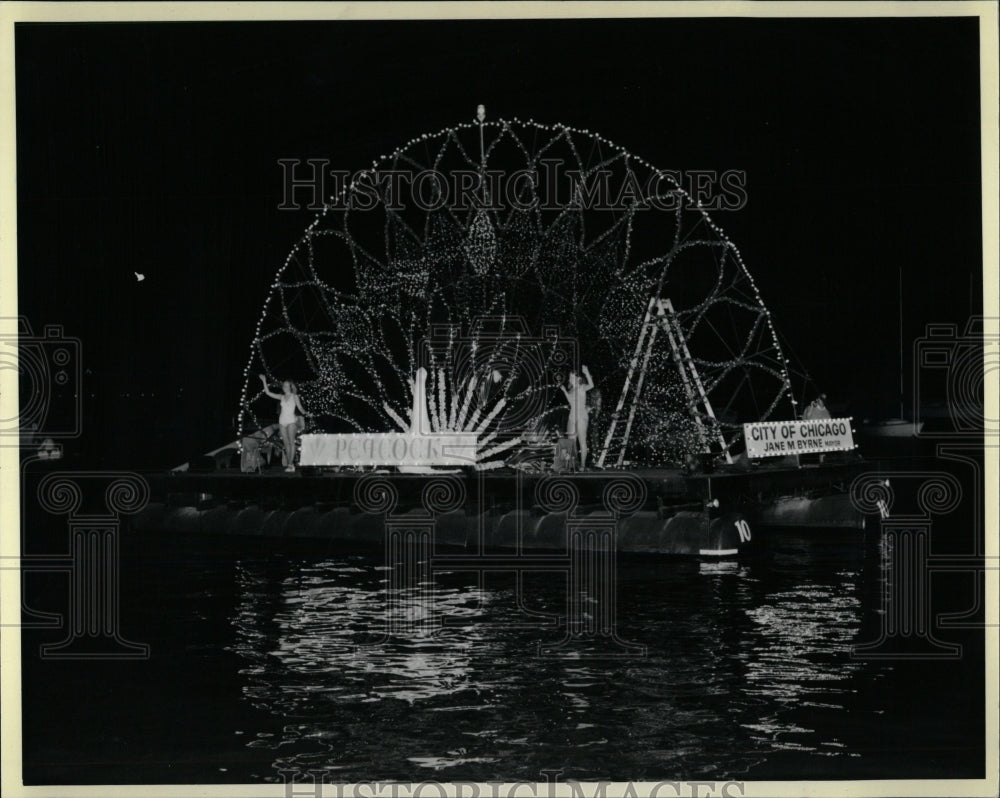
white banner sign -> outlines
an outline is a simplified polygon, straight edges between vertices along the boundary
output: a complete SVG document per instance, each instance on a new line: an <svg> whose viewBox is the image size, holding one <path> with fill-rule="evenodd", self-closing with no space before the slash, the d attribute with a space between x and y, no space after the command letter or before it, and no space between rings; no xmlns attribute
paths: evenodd
<svg viewBox="0 0 1000 798"><path fill-rule="evenodd" d="M411 434L407 433L355 433L351 434L305 434L300 436L301 444L300 463L304 466L467 466L475 464L477 440L476 433Z"/></svg>
<svg viewBox="0 0 1000 798"><path fill-rule="evenodd" d="M851 426L852 418L831 419L805 419L794 421L759 422L743 424L748 458L755 458L853 450L855 446Z"/></svg>

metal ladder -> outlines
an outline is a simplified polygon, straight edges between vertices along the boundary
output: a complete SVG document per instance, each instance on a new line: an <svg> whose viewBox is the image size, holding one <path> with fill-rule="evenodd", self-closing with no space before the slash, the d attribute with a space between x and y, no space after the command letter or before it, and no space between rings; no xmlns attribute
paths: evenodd
<svg viewBox="0 0 1000 798"><path fill-rule="evenodd" d="M711 452L710 433L703 420L704 415L715 420L715 414L690 353L670 300L653 297L649 302L629 370L597 463L601 469L609 459L614 458L614 467L620 468L623 462L657 332L662 328L667 336L674 362L678 369L688 402L688 409L695 421L705 452ZM717 442L728 463L733 462L724 438L716 427ZM619 433L623 411L629 399L630 389L632 395L623 429Z"/></svg>

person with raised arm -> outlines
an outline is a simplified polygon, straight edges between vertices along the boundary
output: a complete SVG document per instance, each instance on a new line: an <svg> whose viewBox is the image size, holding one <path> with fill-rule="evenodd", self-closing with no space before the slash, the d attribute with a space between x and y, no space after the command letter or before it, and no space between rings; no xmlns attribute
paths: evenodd
<svg viewBox="0 0 1000 798"><path fill-rule="evenodd" d="M264 393L269 397L279 401L280 411L278 420L283 447L282 461L286 472L295 472L294 460L296 449L296 437L298 426L298 419L296 415L296 410L305 417L306 413L299 398L295 384L287 380L282 383L282 393L278 394L269 390L265 375L260 374Z"/></svg>
<svg viewBox="0 0 1000 798"><path fill-rule="evenodd" d="M587 439L589 420L589 409L587 405L587 394L595 385L587 366L583 365L581 369L586 382L582 380L580 375L572 370L568 376L568 387L561 387L569 403L570 408L567 429L567 435L575 439L579 453L581 470L585 469L588 452L588 444Z"/></svg>

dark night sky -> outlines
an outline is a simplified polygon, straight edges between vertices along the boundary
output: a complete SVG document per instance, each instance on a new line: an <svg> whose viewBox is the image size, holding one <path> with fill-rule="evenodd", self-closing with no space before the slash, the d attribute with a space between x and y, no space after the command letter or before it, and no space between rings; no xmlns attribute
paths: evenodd
<svg viewBox="0 0 1000 798"><path fill-rule="evenodd" d="M313 216L278 209L282 186L278 158L327 157L333 167L355 171L413 136L470 120L481 101L493 118L518 116L595 130L663 169L745 169L749 202L744 210L713 215L739 247L793 353L834 401L850 402L853 413L893 415L897 396L897 267L904 267L905 337L908 350L927 322L964 322L972 306L981 313L981 249L978 27L977 19L694 20L65 25L19 25L16 33L19 309L38 330L56 322L83 342L84 435L73 447L92 459L119 465L172 465L229 440L252 333L272 277Z"/></svg>

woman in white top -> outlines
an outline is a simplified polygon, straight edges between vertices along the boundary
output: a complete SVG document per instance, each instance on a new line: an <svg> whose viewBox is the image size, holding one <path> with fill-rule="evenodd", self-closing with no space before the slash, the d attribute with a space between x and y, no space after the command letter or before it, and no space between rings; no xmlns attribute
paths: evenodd
<svg viewBox="0 0 1000 798"><path fill-rule="evenodd" d="M297 409L302 415L306 415L298 396L294 383L287 381L282 382L282 394L273 393L268 388L265 376L261 373L259 376L263 384L264 392L268 397L279 400L280 406L279 424L283 447L282 461L285 466L285 470L290 472L295 470L294 462L298 421L296 414Z"/></svg>
<svg viewBox="0 0 1000 798"><path fill-rule="evenodd" d="M570 405L567 429L567 436L575 437L580 456L580 465L581 469L585 468L588 451L587 439L589 416L586 394L595 386L587 366L582 366L583 375L586 379L586 384L575 371L571 371L568 378L568 388L561 387Z"/></svg>

